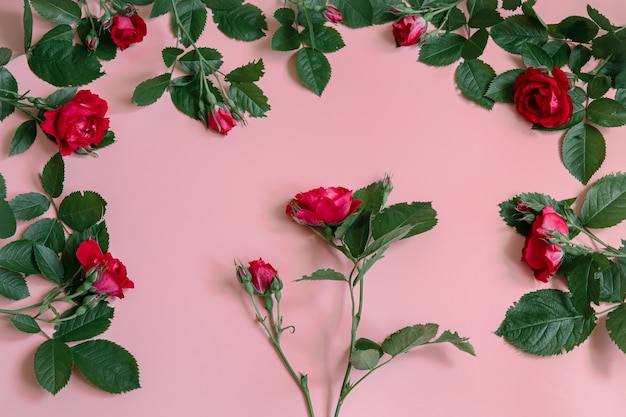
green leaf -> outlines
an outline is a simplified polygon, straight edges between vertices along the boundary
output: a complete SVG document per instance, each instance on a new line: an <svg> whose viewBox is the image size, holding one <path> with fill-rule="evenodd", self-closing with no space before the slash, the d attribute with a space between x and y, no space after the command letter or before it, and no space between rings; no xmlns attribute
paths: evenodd
<svg viewBox="0 0 626 417"><path fill-rule="evenodd" d="M213 11L213 20L217 25L218 29L229 37L243 41L253 41L261 38L265 36L264 31L268 29L266 20L261 9L251 3L247 3L235 9L228 11Z"/></svg>
<svg viewBox="0 0 626 417"><path fill-rule="evenodd" d="M271 109L270 105L268 104L268 100L261 89L255 83L232 83L230 87L230 94L232 98L241 108L249 113L251 117L265 117L265 113Z"/></svg>
<svg viewBox="0 0 626 417"><path fill-rule="evenodd" d="M592 40L598 34L598 27L592 20L578 16L569 16L561 21L558 25L558 31L566 37L576 42L586 43Z"/></svg>
<svg viewBox="0 0 626 417"><path fill-rule="evenodd" d="M561 354L564 349L567 353L580 344L588 337L595 326L595 317L583 315L576 310L572 304L569 293L553 289L545 289L526 294L508 310L504 320L496 332L496 335L503 337L511 344L529 353L540 356L545 356Z"/></svg>
<svg viewBox="0 0 626 417"><path fill-rule="evenodd" d="M31 334L39 333L41 329L35 319L29 315L21 314L16 314L9 319L16 329L23 332Z"/></svg>
<svg viewBox="0 0 626 417"><path fill-rule="evenodd" d="M373 8L369 1L357 0L334 0L333 5L339 8L344 18L343 24L351 28L358 28L370 26L373 22Z"/></svg>
<svg viewBox="0 0 626 417"><path fill-rule="evenodd" d="M620 102L622 105L626 106L626 89L622 88L618 89L617 90L615 96L615 100Z"/></svg>
<svg viewBox="0 0 626 417"><path fill-rule="evenodd" d="M519 69L513 69L498 75L492 80L485 94L486 97L497 102L506 103L514 103L514 97L513 84L518 77L526 71Z"/></svg>
<svg viewBox="0 0 626 417"><path fill-rule="evenodd" d="M241 6L244 0L203 0L207 7L213 10L223 11L226 10L231 10Z"/></svg>
<svg viewBox="0 0 626 417"><path fill-rule="evenodd" d="M18 87L17 82L11 73L4 67L0 67L0 121L4 120L7 117L12 114L15 108L11 103L1 99L7 99L11 100L16 98L17 94Z"/></svg>
<svg viewBox="0 0 626 417"><path fill-rule="evenodd" d="M17 129L11 141L9 152L9 156L10 156L22 153L25 151L33 144L37 134L37 129L36 120L30 119L21 124Z"/></svg>
<svg viewBox="0 0 626 417"><path fill-rule="evenodd" d="M378 252L378 255L382 255L383 252L387 250L390 245L394 243L407 237L407 236L412 230L412 225L405 225L389 232L383 235L370 244L363 253L361 257L366 257L370 255ZM361 276L364 275L362 271Z"/></svg>
<svg viewBox="0 0 626 417"><path fill-rule="evenodd" d="M548 38L548 34L547 30L538 19L525 15L514 15L507 18L493 27L490 34L496 44L509 53L520 55L524 44L529 43L541 46L547 42Z"/></svg>
<svg viewBox="0 0 626 417"><path fill-rule="evenodd" d="M466 25L467 21L466 17L464 12L457 7L454 7L450 9L448 13L443 13L435 15L432 20L431 23L436 27L443 31L450 32L454 31ZM395 18L391 20L397 20L397 16L392 14L392 15Z"/></svg>
<svg viewBox="0 0 626 417"><path fill-rule="evenodd" d="M280 26L274 33L272 37L271 44L271 49L277 51L286 51L295 50L299 48L301 44L300 40L300 36L298 32L294 27L290 26Z"/></svg>
<svg viewBox="0 0 626 417"><path fill-rule="evenodd" d="M75 317L69 320L61 322L56 328L54 338L61 341L66 342L85 340L99 335L106 331L109 327L114 314L114 309L109 306L106 303L102 302L92 308L88 309L86 313Z"/></svg>
<svg viewBox="0 0 626 417"><path fill-rule="evenodd" d="M482 9L473 14L470 18L468 22L468 26L472 28L487 28L495 25L503 21L503 19L498 11L494 10Z"/></svg>
<svg viewBox="0 0 626 417"><path fill-rule="evenodd" d="M134 357L126 350L122 347L110 341L104 340L91 340L72 347L72 352L76 366L86 379L103 391L116 394L136 389L140 387L139 380L139 373L137 363Z"/></svg>
<svg viewBox="0 0 626 417"><path fill-rule="evenodd" d="M348 229L346 231L343 240L350 251L351 255L356 258L359 258L365 249L369 240L370 232L370 221L372 213L368 211L360 211L358 216Z"/></svg>
<svg viewBox="0 0 626 417"><path fill-rule="evenodd" d="M118 48L111 38L110 32L103 29L101 21L91 20L87 17L84 18L82 18L76 27L76 32L80 41L84 46L88 44L87 37L93 29L98 35L99 40L95 52L95 56L103 60L111 60L115 58L117 54Z"/></svg>
<svg viewBox="0 0 626 417"><path fill-rule="evenodd" d="M77 92L77 88L73 87L68 88L62 88L57 90L48 96L45 100L47 105L53 108L59 107L67 103L75 96Z"/></svg>
<svg viewBox="0 0 626 417"><path fill-rule="evenodd" d="M320 97L330 80L331 72L331 66L324 54L311 48L306 47L299 50L296 55L296 70L300 79L307 88Z"/></svg>
<svg viewBox="0 0 626 417"><path fill-rule="evenodd" d="M555 40L546 43L542 47L546 52L551 59L554 68L555 67L560 68L568 64L569 60L570 53L570 49L568 45L565 41Z"/></svg>
<svg viewBox="0 0 626 417"><path fill-rule="evenodd" d="M602 97L611 87L611 77L603 75L598 75L591 80L588 84L587 89L587 94L589 98L596 99Z"/></svg>
<svg viewBox="0 0 626 417"><path fill-rule="evenodd" d="M622 173L615 173L603 177L591 185L585 196L580 213L581 219L585 227L596 228L603 228L615 226L626 218L626 175Z"/></svg>
<svg viewBox="0 0 626 417"><path fill-rule="evenodd" d="M310 274L312 275L304 276L301 278L296 280L296 281L318 280L322 280L347 281L347 280L343 274L332 269L320 269Z"/></svg>
<svg viewBox="0 0 626 417"><path fill-rule="evenodd" d="M172 66L176 61L177 57L183 53L184 51L183 49L172 47L167 47L162 50L162 58L164 63L168 68Z"/></svg>
<svg viewBox="0 0 626 417"><path fill-rule="evenodd" d="M64 276L64 269L57 253L53 250L41 244L34 244L34 253L36 262L39 269L44 277L57 284L61 284Z"/></svg>
<svg viewBox="0 0 626 417"><path fill-rule="evenodd" d="M470 354L476 356L475 350L473 346L468 342L469 339L464 337L460 337L457 332L451 332L448 330L446 330L435 340L431 342L432 344L439 343L450 343L462 351Z"/></svg>
<svg viewBox="0 0 626 417"><path fill-rule="evenodd" d="M81 231L86 229L97 223L104 216L106 208L106 202L98 193L91 191L85 191L82 193L78 191L70 194L64 198L59 206L59 218L70 227L76 231Z"/></svg>
<svg viewBox="0 0 626 417"><path fill-rule="evenodd" d="M6 199L7 195L6 181L5 180L1 173L0 174L0 199Z"/></svg>
<svg viewBox="0 0 626 417"><path fill-rule="evenodd" d="M44 167L41 176L42 186L45 192L50 196L57 199L62 193L65 173L64 161L61 154L58 152L51 157Z"/></svg>
<svg viewBox="0 0 626 417"><path fill-rule="evenodd" d="M608 98L598 98L590 103L587 108L587 115L590 122L606 127L617 127L626 124L626 107L618 101Z"/></svg>
<svg viewBox="0 0 626 417"><path fill-rule="evenodd" d="M565 166L570 173L583 184L587 184L592 175L599 169L605 159L606 149L605 141L601 132L593 126L586 124L578 124L571 128L565 135L563 139L561 151L562 159Z"/></svg>
<svg viewBox="0 0 626 417"><path fill-rule="evenodd" d="M488 30L482 28L477 31L467 40L463 46L462 57L467 60L472 59L478 58L483 53L487 43L489 36Z"/></svg>
<svg viewBox="0 0 626 417"><path fill-rule="evenodd" d="M576 45L572 50L570 54L569 63L570 68L574 73L578 73L583 66L588 62L592 55L591 51L587 48L581 45Z"/></svg>
<svg viewBox="0 0 626 417"><path fill-rule="evenodd" d="M621 350L626 353L626 304L621 304L607 315L606 326L609 336L618 347Z"/></svg>
<svg viewBox="0 0 626 417"><path fill-rule="evenodd" d="M5 65L10 62L12 55L12 50L9 48L4 47L0 47L0 67L1 67Z"/></svg>
<svg viewBox="0 0 626 417"><path fill-rule="evenodd" d="M170 83L170 75L168 72L142 82L136 87L130 101L140 106L146 106L154 103L163 95Z"/></svg>
<svg viewBox="0 0 626 417"><path fill-rule="evenodd" d="M461 58L466 40L463 36L453 33L445 33L445 34L429 39L429 41L422 45L420 49L418 61L431 66L444 66L452 64Z"/></svg>
<svg viewBox="0 0 626 417"><path fill-rule="evenodd" d="M180 0L176 5L176 9L180 23L182 29L178 29L178 22L173 19L172 23L174 32L185 47L189 47L198 40L204 29L206 24L207 12L200 0Z"/></svg>
<svg viewBox="0 0 626 417"><path fill-rule="evenodd" d="M611 266L606 270L596 273L600 281L600 301L609 302L622 302L626 296L626 276L615 262L611 262Z"/></svg>
<svg viewBox="0 0 626 417"><path fill-rule="evenodd" d="M292 26L295 21L295 14L294 10L288 7L283 7L275 10L274 14L274 18L283 26Z"/></svg>
<svg viewBox="0 0 626 417"><path fill-rule="evenodd" d="M20 194L10 201L9 204L17 220L24 220L24 221L33 219L45 213L50 208L50 202L46 196L39 193L30 192L28 193Z"/></svg>
<svg viewBox="0 0 626 417"><path fill-rule="evenodd" d="M34 369L36 378L41 387L54 394L60 391L67 383L70 377L73 364L72 352L68 346L62 342L54 339L49 339L42 343L37 350L34 357Z"/></svg>
<svg viewBox="0 0 626 417"><path fill-rule="evenodd" d="M72 45L74 30L69 25L59 25L47 32L33 48L28 57L28 64L30 68L38 77L55 86L79 86L87 84L105 74L101 71L101 66L97 57L81 45Z"/></svg>
<svg viewBox="0 0 626 417"><path fill-rule="evenodd" d="M593 40L592 45L591 51L593 56L598 59L608 58L611 55L617 53L624 52L624 47L626 43L618 38L619 37L612 33L608 33L598 37Z"/></svg>
<svg viewBox="0 0 626 417"><path fill-rule="evenodd" d="M4 268L0 268L0 295L10 300L14 300L15 301L23 299L29 296L30 294L26 281L21 274Z"/></svg>
<svg viewBox="0 0 626 417"><path fill-rule="evenodd" d="M190 117L196 120L206 120L207 115L205 114L200 115L200 109L199 102L203 100L200 98L200 84L202 80L198 77L187 76L174 79L170 85L170 96L172 101L178 110ZM222 97L218 95L215 97Z"/></svg>
<svg viewBox="0 0 626 417"><path fill-rule="evenodd" d="M325 53L329 53L337 51L345 46L343 39L338 31L332 27L321 25L317 25L310 28L305 28L301 34L305 41L309 46L313 47L313 41L311 38L311 31L314 35L315 45L314 49Z"/></svg>
<svg viewBox="0 0 626 417"><path fill-rule="evenodd" d="M381 346L384 352L392 356L396 356L406 352L415 347L423 345L428 343L436 336L439 325L432 323L428 323L424 324L418 324L406 327L392 334L384 340Z"/></svg>
<svg viewBox="0 0 626 417"><path fill-rule="evenodd" d="M60 253L62 251L65 244L65 237L62 225L56 219L48 218L43 218L34 223L27 228L24 233L23 238L32 242L41 244L51 249L56 253Z"/></svg>
<svg viewBox="0 0 626 417"><path fill-rule="evenodd" d="M522 45L521 53L523 62L525 67L542 68L546 68L550 70L555 66L551 58L545 50L540 46L530 43L526 43Z"/></svg>
<svg viewBox="0 0 626 417"><path fill-rule="evenodd" d="M522 0L503 0L503 2L502 7L506 10L513 11L520 7L522 3Z"/></svg>
<svg viewBox="0 0 626 417"><path fill-rule="evenodd" d="M264 74L265 67L262 58L257 61L253 61L243 66L237 68L228 73L225 77L226 81L233 82L244 82L246 83L258 81Z"/></svg>
<svg viewBox="0 0 626 417"><path fill-rule="evenodd" d="M10 205L4 200L0 198L0 239L4 239L12 237L16 231L16 220Z"/></svg>
<svg viewBox="0 0 626 417"><path fill-rule="evenodd" d="M33 24L32 10L30 5L29 0L24 0L23 26L24 30L24 51L28 51L30 48L32 40Z"/></svg>
<svg viewBox="0 0 626 417"><path fill-rule="evenodd" d="M181 57L178 62L181 68L186 72L192 75L198 73L201 64L205 73L206 74L212 74L220 68L223 63L221 53L215 49L211 48L201 47L190 51ZM206 62L202 62L201 59L202 58Z"/></svg>
<svg viewBox="0 0 626 417"><path fill-rule="evenodd" d="M75 2L71 0L30 0L33 7L39 15L52 22L63 24L72 24L78 22L80 19L82 14L80 6Z"/></svg>
<svg viewBox="0 0 626 417"><path fill-rule="evenodd" d="M588 315L590 303L599 304L600 292L600 281L596 275L599 272L596 264L591 256L582 256L577 259L572 269L567 275L572 304L576 310Z"/></svg>
<svg viewBox="0 0 626 417"><path fill-rule="evenodd" d="M399 203L383 209L375 218L373 224L372 236L376 241L388 233L406 226L410 226L410 231L402 238L407 238L427 231L433 228L437 223L436 212L432 207L431 202L415 202L411 203Z"/></svg>
<svg viewBox="0 0 626 417"><path fill-rule="evenodd" d="M483 107L490 109L493 107L494 102L485 96L490 84L496 75L494 70L489 65L478 59L474 59L465 61L458 66L455 75L455 80L461 91L465 96Z"/></svg>
<svg viewBox="0 0 626 417"><path fill-rule="evenodd" d="M170 12L173 8L171 0L154 0L153 5L150 12L150 18L153 18L161 16ZM170 66L167 63L166 66Z"/></svg>
<svg viewBox="0 0 626 417"><path fill-rule="evenodd" d="M587 5L586 9L589 16L599 27L607 31L613 31L613 26L607 17L602 14L596 9L588 5Z"/></svg>
<svg viewBox="0 0 626 417"><path fill-rule="evenodd" d="M370 370L375 368L383 353L382 348L375 342L365 338L360 338L355 343L354 349L350 357L350 362L355 369L364 370Z"/></svg>

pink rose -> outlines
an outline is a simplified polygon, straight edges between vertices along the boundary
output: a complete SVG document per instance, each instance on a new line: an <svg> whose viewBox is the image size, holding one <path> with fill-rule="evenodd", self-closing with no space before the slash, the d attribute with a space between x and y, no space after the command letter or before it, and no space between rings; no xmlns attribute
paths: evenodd
<svg viewBox="0 0 626 417"><path fill-rule="evenodd" d="M215 107L208 115L208 125L210 129L223 135L227 135L230 130L237 125L231 114L226 110L219 106L215 106Z"/></svg>
<svg viewBox="0 0 626 417"><path fill-rule="evenodd" d="M45 120L41 123L41 127L44 132L54 137L63 156L69 155L77 149L99 144L104 137L109 125L109 119L104 117L108 109L107 102L88 90L80 90L69 102L53 110L47 111L43 115Z"/></svg>
<svg viewBox="0 0 626 417"><path fill-rule="evenodd" d="M543 282L547 282L549 277L553 275L559 268L561 264L563 256L563 251L558 245L549 243L545 240L551 238L556 233L566 235L569 233L568 227L566 222L560 215L556 213L551 205L544 207L541 214L537 215L532 225L530 233L526 238L525 246L522 252L522 261L527 263L533 270L535 278Z"/></svg>
<svg viewBox="0 0 626 417"><path fill-rule="evenodd" d="M130 15L132 16L116 15L112 18L111 28L110 31L113 42L122 50L126 49L132 44L141 42L147 33L147 28L143 19L137 14Z"/></svg>
<svg viewBox="0 0 626 417"><path fill-rule="evenodd" d="M395 39L397 46L409 46L417 44L420 40L421 36L425 34L427 23L421 16L412 15L403 17L401 20L392 25L392 33Z"/></svg>
<svg viewBox="0 0 626 417"><path fill-rule="evenodd" d="M570 85L566 74L558 68L552 68L552 78L545 69L527 68L525 73L518 76L513 85L514 99L518 113L532 123L548 128L555 128L568 122L572 116L573 112L572 98L568 94Z"/></svg>
<svg viewBox="0 0 626 417"><path fill-rule="evenodd" d="M340 11L340 9L334 6L330 5L328 5L326 9L323 13L324 15L330 22L335 23L339 23L343 21L343 17Z"/></svg>
<svg viewBox="0 0 626 417"><path fill-rule="evenodd" d="M103 254L98 244L95 240L91 239L86 241L81 242L76 252L76 256L86 273L94 268L99 272L99 279L92 284L97 294L105 294L120 298L124 298L123 290L127 288L134 288L134 284L127 276L127 271L125 266L117 259L112 257L110 253Z"/></svg>
<svg viewBox="0 0 626 417"><path fill-rule="evenodd" d="M257 260L250 261L248 269L252 278L250 282L258 292L262 294L267 292L270 288L272 281L275 279L279 280L276 269L273 268L271 264L267 263L260 258Z"/></svg>
<svg viewBox="0 0 626 417"><path fill-rule="evenodd" d="M354 200L352 191L342 187L334 187L324 188L320 187L306 192L297 194L290 202L287 206L286 213L292 217L296 222L312 226L331 225L336 225L341 223L347 217L355 212L362 202L361 200Z"/></svg>

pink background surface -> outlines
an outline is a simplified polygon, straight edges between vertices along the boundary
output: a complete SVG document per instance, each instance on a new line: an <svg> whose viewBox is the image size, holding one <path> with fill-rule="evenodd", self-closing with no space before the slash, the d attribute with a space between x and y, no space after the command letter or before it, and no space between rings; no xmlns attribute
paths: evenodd
<svg viewBox="0 0 626 417"><path fill-rule="evenodd" d="M433 230L395 245L367 276L364 315L359 336L380 341L399 327L433 321L470 338L479 355L474 358L448 346L425 347L402 356L361 384L345 401L342 416L452 416L490 417L623 415L626 404L626 358L608 338L602 319L588 341L570 353L553 358L538 358L522 353L494 334L509 306L526 292L559 285L539 283L519 260L524 240L499 219L497 204L521 192L544 192L562 200L580 194L585 188L566 171L559 159L560 134L536 132L508 105L497 104L490 112L464 99L453 83L455 66L434 69L416 62L417 48L395 49L389 25L357 30L339 27L348 47L329 55L333 70L331 82L321 99L304 89L294 79L293 54L270 51L270 36L250 44L227 39L210 24L197 44L218 48L225 57L224 71L262 57L268 70L260 82L273 107L265 119L250 119L247 127L238 126L222 138L175 110L168 96L143 109L129 103L137 83L165 72L159 50L174 45L166 17L148 20L148 37L103 65L107 75L87 87L109 101L111 124L119 142L101 151L98 159L73 156L66 159L66 191L93 189L108 201L106 218L111 236L111 253L125 263L136 287L114 303L117 317L103 337L125 346L139 361L142 388L118 397L99 392L75 372L66 388L55 397L39 388L33 374L33 355L42 338L16 332L6 320L0 321L0 400L3 416L83 415L216 416L306 416L303 400L254 319L249 302L234 276L233 258L245 261L261 257L276 266L285 281L283 307L284 323L296 326L296 334L284 336L284 348L297 371L307 373L317 415L326 416L336 400L349 339L349 303L345 286L331 282L292 282L321 267L348 271L348 265L305 228L294 225L284 214L285 203L298 192L321 186L344 186L355 190L391 172L395 188L388 202L432 201L440 222ZM37 175L56 147L40 135L30 151L8 159L9 139L24 117L14 114L0 124L0 170L6 179L10 196L39 189ZM0 45L22 50L21 1L0 3ZM624 128L602 129L607 141L607 159L592 181L606 174L626 170ZM32 95L48 96L55 88L32 76L22 55L7 66L17 78L21 92L30 89ZM562 2L541 1L535 8L550 24L570 15L585 15L585 0ZM492 44L484 57L498 73L520 64ZM592 5L621 25L626 22L622 0L596 0ZM254 1L265 11L272 32L277 25L271 16L282 0ZM599 234L615 246L626 236L626 224ZM35 16L36 40L50 26ZM32 292L45 291L46 283L33 279ZM17 305L0 299L0 308ZM148 7L139 11L147 19Z"/></svg>

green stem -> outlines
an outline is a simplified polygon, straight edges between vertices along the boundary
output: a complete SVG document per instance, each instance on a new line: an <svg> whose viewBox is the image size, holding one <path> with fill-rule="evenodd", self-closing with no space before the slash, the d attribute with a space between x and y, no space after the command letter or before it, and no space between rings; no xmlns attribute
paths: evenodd
<svg viewBox="0 0 626 417"><path fill-rule="evenodd" d="M614 305L604 310L597 312L596 311L596 316L599 316L612 311L624 304L625 303L621 303Z"/></svg>

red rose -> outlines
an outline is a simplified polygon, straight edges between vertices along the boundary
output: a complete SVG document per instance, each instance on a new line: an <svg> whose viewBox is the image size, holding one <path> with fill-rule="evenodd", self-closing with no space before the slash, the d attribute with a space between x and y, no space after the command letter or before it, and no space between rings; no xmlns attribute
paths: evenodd
<svg viewBox="0 0 626 417"><path fill-rule="evenodd" d="M141 42L147 33L147 28L143 19L137 14L130 15L132 16L115 15L112 20L110 32L113 42L122 50L126 49L132 44Z"/></svg>
<svg viewBox="0 0 626 417"><path fill-rule="evenodd" d="M275 279L279 280L276 269L273 268L271 264L264 262L260 257L259 260L250 261L248 270L251 276L251 283L258 292L262 294L267 292L270 288L272 281Z"/></svg>
<svg viewBox="0 0 626 417"><path fill-rule="evenodd" d="M323 13L324 15L330 22L335 23L339 23L343 21L343 17L340 11L340 9L334 6L330 5L328 5L326 9Z"/></svg>
<svg viewBox="0 0 626 417"><path fill-rule="evenodd" d="M42 130L55 138L62 156L69 155L77 149L99 144L104 137L109 125L109 119L104 117L108 109L107 102L88 90L80 90L70 101L54 110L46 111L43 116L45 120L41 124Z"/></svg>
<svg viewBox="0 0 626 417"><path fill-rule="evenodd" d="M340 223L347 217L355 212L362 202L361 200L354 200L352 191L342 187L334 187L324 188L320 187L306 192L297 194L287 206L286 211L296 222L312 226L319 226L323 224L330 225L335 225Z"/></svg>
<svg viewBox="0 0 626 417"><path fill-rule="evenodd" d="M230 130L237 124L230 113L219 106L215 106L215 107L208 115L208 124L209 128L223 135L227 135Z"/></svg>
<svg viewBox="0 0 626 417"><path fill-rule="evenodd" d="M125 266L117 259L112 257L110 253L103 254L98 244L95 240L90 239L86 241L81 242L76 252L76 256L86 272L95 268L99 273L99 279L92 284L97 294L105 294L120 298L124 298L123 289L130 288L134 288L134 284L127 276L127 271Z"/></svg>
<svg viewBox="0 0 626 417"><path fill-rule="evenodd" d="M548 128L555 128L568 122L572 116L573 112L572 98L568 94L570 85L566 74L558 68L552 68L552 78L545 69L527 68L525 73L518 76L513 85L514 99L517 111L530 122Z"/></svg>
<svg viewBox="0 0 626 417"><path fill-rule="evenodd" d="M401 20L392 25L392 33L395 39L397 46L409 46L417 44L420 40L421 36L426 32L427 23L423 18L419 16L412 15L403 17Z"/></svg>
<svg viewBox="0 0 626 417"><path fill-rule="evenodd" d="M557 245L546 242L546 239L553 237L554 232L565 235L569 232L567 224L563 218L554 211L553 207L550 205L543 208L542 213L536 216L522 252L522 261L527 263L533 270L535 278L543 282L547 282L549 277L555 273L559 268L562 262L563 252L561 248Z"/></svg>

